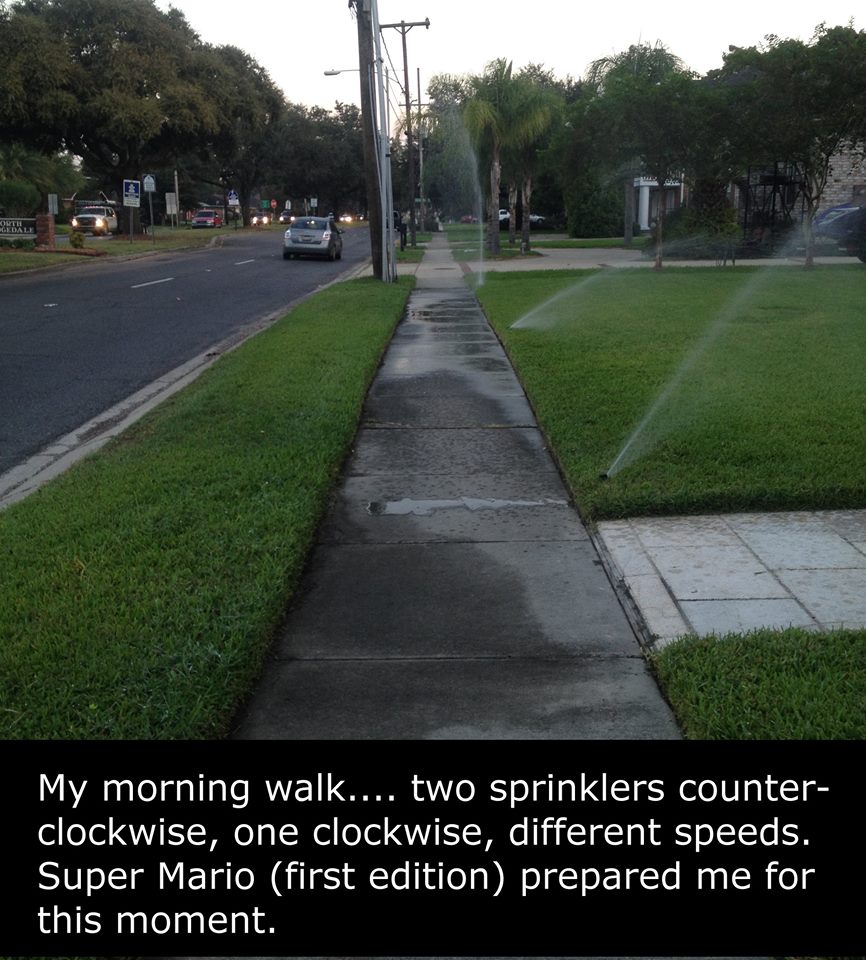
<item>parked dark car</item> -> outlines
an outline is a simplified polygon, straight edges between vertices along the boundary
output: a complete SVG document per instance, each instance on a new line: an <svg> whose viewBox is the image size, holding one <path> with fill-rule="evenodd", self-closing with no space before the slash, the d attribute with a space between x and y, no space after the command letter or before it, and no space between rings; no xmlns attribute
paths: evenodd
<svg viewBox="0 0 866 960"><path fill-rule="evenodd" d="M219 211L211 209L198 211L192 218L191 225L194 228L221 228L223 225L223 219L222 215Z"/></svg>
<svg viewBox="0 0 866 960"><path fill-rule="evenodd" d="M323 217L307 216L297 218L284 234L283 251L283 258L288 259L300 256L314 256L337 260L342 258L342 232L337 226L335 220Z"/></svg>
<svg viewBox="0 0 866 960"><path fill-rule="evenodd" d="M866 263L866 206L847 204L831 208L818 216L813 223L813 234L815 238L836 241L850 256L856 256Z"/></svg>

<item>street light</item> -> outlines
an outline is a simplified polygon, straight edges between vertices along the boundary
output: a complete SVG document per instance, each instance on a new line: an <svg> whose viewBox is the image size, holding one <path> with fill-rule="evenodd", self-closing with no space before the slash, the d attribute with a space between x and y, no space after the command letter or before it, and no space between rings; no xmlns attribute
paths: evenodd
<svg viewBox="0 0 866 960"><path fill-rule="evenodd" d="M393 210L393 197L390 156L390 140L383 113L384 99L381 88L381 84L377 84L380 106L377 112L372 89L372 78L375 73L370 64L370 85L371 115L379 120L374 125L376 136L376 157L380 199L382 243L382 267L383 279L390 281L396 280L396 265L394 261ZM360 68L349 68L345 69L333 69L324 71L324 76L336 76L346 72L360 72Z"/></svg>

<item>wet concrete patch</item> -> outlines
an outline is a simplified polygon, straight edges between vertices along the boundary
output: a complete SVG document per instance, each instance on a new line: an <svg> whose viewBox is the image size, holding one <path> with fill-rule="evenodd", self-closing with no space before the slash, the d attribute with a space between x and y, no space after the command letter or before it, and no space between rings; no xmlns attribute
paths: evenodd
<svg viewBox="0 0 866 960"><path fill-rule="evenodd" d="M300 601L273 652L278 659L368 659L514 656L537 657L615 654L639 656L639 648L589 540L558 542L428 543L319 546L301 586Z"/></svg>
<svg viewBox="0 0 866 960"><path fill-rule="evenodd" d="M409 429L376 430L361 427L355 452L348 465L349 475L398 475L421 474L472 475L478 473L507 473L513 477L543 471L557 473L538 430L521 428L498 430L468 428L460 430L440 429L413 430Z"/></svg>
<svg viewBox="0 0 866 960"><path fill-rule="evenodd" d="M263 693L267 709L254 702L233 736L240 739L499 739L680 739L680 735L670 713L659 710L659 693L641 658L620 658L556 660L466 660L359 662L326 663L303 661L274 664L266 675Z"/></svg>
<svg viewBox="0 0 866 960"><path fill-rule="evenodd" d="M449 395L478 396L496 398L510 395L524 397L524 391L515 374L509 369L483 372L471 369L465 363L458 371L453 363L447 366L433 361L424 366L416 365L413 369L407 365L402 369L383 365L369 393L369 397L400 396L444 396Z"/></svg>
<svg viewBox="0 0 866 960"><path fill-rule="evenodd" d="M349 477L341 486L319 535L322 542L367 543L458 542L501 542L511 540L540 541L586 540L588 535L576 512L569 504L557 476L542 471L530 483L518 484L491 474L475 474L471 478L446 476L380 477Z"/></svg>
<svg viewBox="0 0 866 960"><path fill-rule="evenodd" d="M438 427L447 428L470 427L489 428L520 427L535 428L535 419L528 402L523 395L512 395L500 397L486 397L472 393L467 395L455 396L451 395L369 396L364 411L364 426L393 427Z"/></svg>

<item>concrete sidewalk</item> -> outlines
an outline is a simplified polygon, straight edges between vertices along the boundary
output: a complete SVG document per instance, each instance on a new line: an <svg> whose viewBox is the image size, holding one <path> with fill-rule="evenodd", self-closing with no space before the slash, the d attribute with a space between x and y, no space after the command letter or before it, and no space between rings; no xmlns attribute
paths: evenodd
<svg viewBox="0 0 866 960"><path fill-rule="evenodd" d="M417 286L368 396L355 447L270 661L233 734L239 739L456 739L678 738L679 731L648 670L636 638L590 538L569 499L510 364L441 236L435 237L416 272Z"/></svg>

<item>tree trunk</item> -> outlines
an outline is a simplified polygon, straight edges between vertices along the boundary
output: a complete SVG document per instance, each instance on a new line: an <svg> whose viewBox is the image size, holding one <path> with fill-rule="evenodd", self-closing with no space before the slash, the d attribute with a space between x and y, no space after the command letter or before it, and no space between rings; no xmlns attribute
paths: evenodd
<svg viewBox="0 0 866 960"><path fill-rule="evenodd" d="M625 178L624 189L624 216L623 220L624 232L624 242L626 246L631 246L633 241L633 237L635 217L634 177L630 174Z"/></svg>
<svg viewBox="0 0 866 960"><path fill-rule="evenodd" d="M523 221L522 226L522 233L521 252L526 253L530 252L531 208L532 182L532 176L528 174L523 178L522 191Z"/></svg>
<svg viewBox="0 0 866 960"><path fill-rule="evenodd" d="M499 198L501 171L501 166L498 149L494 148L493 156L490 169L490 200L489 223L488 229L490 252L497 255L500 251L499 224Z"/></svg>
<svg viewBox="0 0 866 960"><path fill-rule="evenodd" d="M665 188L666 176L658 177L659 193L656 246L655 259L653 269L657 271L662 270L663 260L663 245L664 229L665 207Z"/></svg>
<svg viewBox="0 0 866 960"><path fill-rule="evenodd" d="M509 218L509 244L513 246L516 239L517 206L518 190L517 184L513 181L509 183L508 194L509 198L508 202Z"/></svg>

